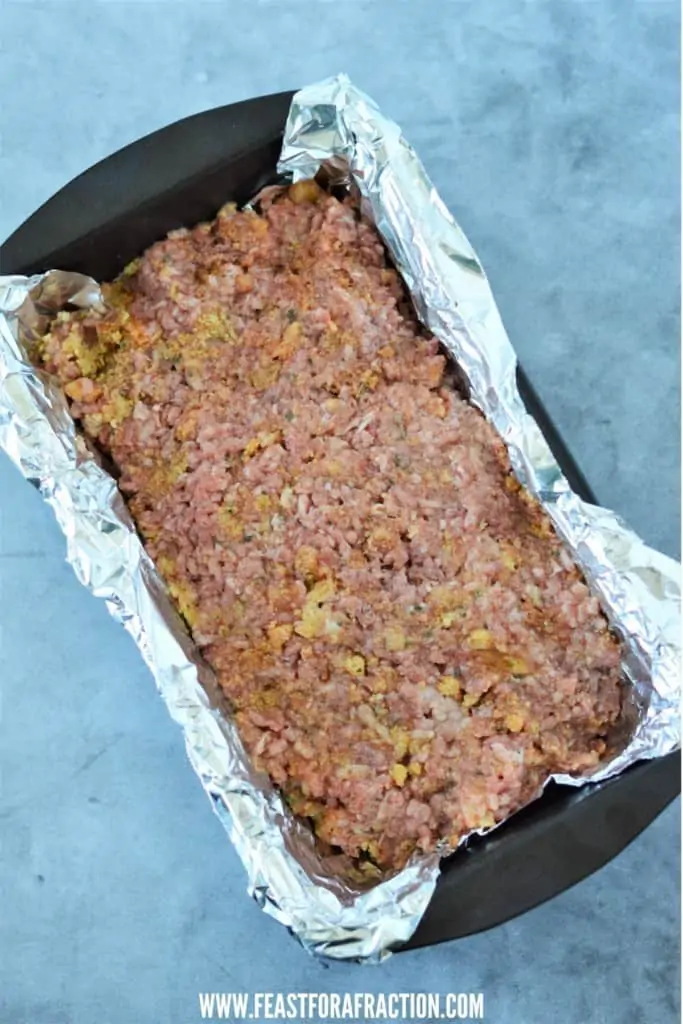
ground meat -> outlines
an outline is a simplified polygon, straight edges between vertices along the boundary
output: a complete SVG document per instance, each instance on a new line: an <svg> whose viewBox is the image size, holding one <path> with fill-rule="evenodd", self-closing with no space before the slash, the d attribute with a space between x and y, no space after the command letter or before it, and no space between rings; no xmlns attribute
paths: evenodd
<svg viewBox="0 0 683 1024"><path fill-rule="evenodd" d="M105 290L109 313L61 313L36 357L61 380L84 430L112 460L141 537L236 714L238 726L254 761L281 787L294 812L310 819L321 841L379 869L396 869L415 849L431 850L440 839L455 845L466 831L492 826L525 803L551 771L580 772L598 763L620 708L620 649L597 605L544 515L513 478L504 446L489 423L450 386L438 344L418 326L377 235L353 208L304 181L266 203L260 213L224 208L214 222L174 232L149 250Z"/></svg>

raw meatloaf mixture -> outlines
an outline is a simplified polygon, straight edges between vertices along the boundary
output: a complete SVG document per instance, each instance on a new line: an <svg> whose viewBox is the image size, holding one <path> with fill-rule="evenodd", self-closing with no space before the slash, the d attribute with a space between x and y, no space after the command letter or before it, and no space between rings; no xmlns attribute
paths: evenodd
<svg viewBox="0 0 683 1024"><path fill-rule="evenodd" d="M105 290L109 313L61 313L36 356L61 382L85 431L112 460L141 537L230 702L251 757L279 784L295 813L311 819L319 839L373 870L400 867L412 852L492 826L529 800L551 771L580 772L598 763L620 709L620 650L597 605L542 512L514 481L503 445L490 424L457 393L436 342L420 329L373 227L362 221L352 203L327 196L309 181L265 202L259 213L225 207L213 222L175 232L151 248Z"/></svg>

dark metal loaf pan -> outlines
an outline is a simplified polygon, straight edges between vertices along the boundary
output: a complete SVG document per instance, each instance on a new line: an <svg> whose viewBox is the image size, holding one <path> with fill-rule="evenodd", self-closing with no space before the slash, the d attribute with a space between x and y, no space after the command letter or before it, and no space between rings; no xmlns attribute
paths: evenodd
<svg viewBox="0 0 683 1024"><path fill-rule="evenodd" d="M1 273L33 274L53 268L84 272L99 280L111 279L134 257L173 228L211 218L225 201L245 202L262 186L272 181L292 93L281 93L211 110L175 123L122 149L72 181L36 212L0 248ZM446 863L430 907L409 946L422 946L480 931L501 923L559 894L612 859L661 812L680 790L680 757L678 753L662 759L638 764L613 781L579 790L551 785L542 797L493 834L456 853ZM596 499L522 370L519 384L529 409L536 418L573 488L588 500Z"/></svg>

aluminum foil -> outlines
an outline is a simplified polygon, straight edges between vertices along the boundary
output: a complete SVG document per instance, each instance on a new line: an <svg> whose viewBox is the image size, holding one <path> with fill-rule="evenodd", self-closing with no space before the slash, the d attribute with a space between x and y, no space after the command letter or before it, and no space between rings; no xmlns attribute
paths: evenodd
<svg viewBox="0 0 683 1024"><path fill-rule="evenodd" d="M0 277L0 445L52 506L67 539L67 556L81 582L106 602L111 613L133 636L174 719L182 726L190 760L247 869L249 893L315 956L377 963L412 935L431 898L439 874L439 856L417 856L403 871L366 891L353 889L320 854L309 830L291 814L268 779L251 766L232 721L222 712L214 677L197 653L141 543L114 482L76 430L59 385L31 365L26 346L45 329L56 312L68 306L91 307L103 303L98 283L81 275L56 270L36 277ZM537 425L526 412L516 387L516 357L503 327L485 275L469 243L440 200L416 156L394 125L344 75L303 89L293 98L278 171L295 180L315 175L323 165L328 177L359 190L363 211L374 221L411 293L420 318L451 353L466 377L472 400L494 424L505 441L518 479L541 501L625 643L624 673L631 682L628 733L621 753L586 777L556 776L557 781L577 786L608 778L639 759L663 756L680 746L680 588L678 564L646 546L614 513L585 503L571 491Z"/></svg>

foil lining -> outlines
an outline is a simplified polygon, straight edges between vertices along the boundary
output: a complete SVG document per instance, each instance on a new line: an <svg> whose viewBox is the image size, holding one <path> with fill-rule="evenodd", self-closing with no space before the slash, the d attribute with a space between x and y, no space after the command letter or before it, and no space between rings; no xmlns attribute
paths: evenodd
<svg viewBox="0 0 683 1024"><path fill-rule="evenodd" d="M403 871L366 891L353 889L320 854L309 830L288 811L275 787L251 766L233 722L221 711L215 680L193 645L137 535L116 485L77 431L58 383L30 365L26 347L64 307L92 307L103 303L98 284L83 275L55 270L35 277L0 277L0 445L51 505L67 540L67 557L80 581L99 597L134 638L171 713L183 729L189 758L246 867L249 892L265 911L286 926L313 955L378 963L412 935L431 899L439 874L439 856L416 856ZM375 223L411 293L418 315L456 360L466 379L472 399L502 435L518 478L542 503L624 642L624 672L631 685L627 736L619 754L586 776L554 776L556 781L577 786L607 779L641 759L665 756L680 746L680 569L677 563L645 545L613 512L585 503L570 488L539 429L525 409L517 389L515 355L502 324L485 275L470 244L441 201L399 128L343 75L302 89L294 96L285 131L278 172L296 181L324 170L329 180L359 190L363 212Z"/></svg>

